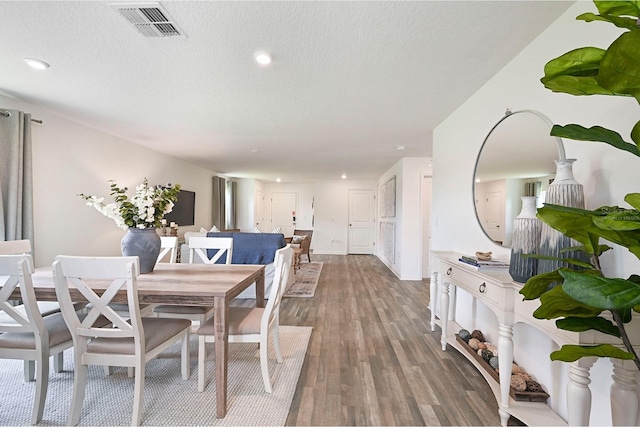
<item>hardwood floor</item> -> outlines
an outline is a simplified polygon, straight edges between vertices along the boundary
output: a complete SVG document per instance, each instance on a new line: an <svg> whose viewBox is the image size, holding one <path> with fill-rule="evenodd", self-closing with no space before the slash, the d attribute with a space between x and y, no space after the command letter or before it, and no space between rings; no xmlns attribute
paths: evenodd
<svg viewBox="0 0 640 427"><path fill-rule="evenodd" d="M287 425L386 425L499 425L498 408L490 388L475 368L455 350L441 351L439 329L432 333L429 326L429 281L400 281L373 255L313 255L313 261L325 262L314 298L283 298L280 324L310 326L314 328L298 386L287 421Z"/></svg>

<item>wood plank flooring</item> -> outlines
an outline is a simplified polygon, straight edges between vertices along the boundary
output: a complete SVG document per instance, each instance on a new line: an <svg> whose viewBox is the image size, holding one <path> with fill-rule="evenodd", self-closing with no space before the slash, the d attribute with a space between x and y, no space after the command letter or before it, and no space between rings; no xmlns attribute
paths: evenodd
<svg viewBox="0 0 640 427"><path fill-rule="evenodd" d="M489 386L475 368L455 350L441 351L439 327L433 334L429 326L429 281L400 281L373 255L312 255L312 260L324 263L315 296L311 298L284 298L281 308L281 325L313 326L311 341L286 425L315 425L319 426L376 425L394 426L407 425L499 425L498 407Z"/></svg>

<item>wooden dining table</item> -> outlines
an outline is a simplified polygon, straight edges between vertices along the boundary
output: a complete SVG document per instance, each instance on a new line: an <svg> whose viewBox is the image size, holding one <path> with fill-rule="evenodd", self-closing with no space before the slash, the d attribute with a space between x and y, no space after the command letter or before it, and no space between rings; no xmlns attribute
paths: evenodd
<svg viewBox="0 0 640 427"><path fill-rule="evenodd" d="M256 282L256 306L264 308L264 265L227 264L201 264L161 263L155 266L153 272L139 275L137 279L138 298L141 304L166 304L204 306L214 306L215 349L216 363L215 369L216 385L216 409L218 418L224 418L227 410L228 335L228 327L229 305L231 300L252 284ZM32 277L37 299L41 301L56 301L57 297L55 291L51 267L37 268ZM101 294L100 289L106 289L108 284L88 281L97 294ZM113 302L126 303L126 290L122 289L114 298ZM85 300L79 292L70 288L72 300L80 302ZM12 297L19 298L19 289L16 289Z"/></svg>

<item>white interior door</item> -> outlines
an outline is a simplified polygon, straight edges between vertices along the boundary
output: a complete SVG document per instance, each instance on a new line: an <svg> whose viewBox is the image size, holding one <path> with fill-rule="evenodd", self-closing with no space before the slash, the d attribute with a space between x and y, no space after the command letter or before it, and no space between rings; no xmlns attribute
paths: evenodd
<svg viewBox="0 0 640 427"><path fill-rule="evenodd" d="M375 200L373 190L349 190L349 223L348 254L373 254L375 237Z"/></svg>
<svg viewBox="0 0 640 427"><path fill-rule="evenodd" d="M485 229L490 238L495 241L500 243L503 241L504 205L504 192L500 189L489 189L487 193L486 218Z"/></svg>
<svg viewBox="0 0 640 427"><path fill-rule="evenodd" d="M255 222L254 226L262 229L266 227L264 213L265 212L264 207L264 192L261 190L256 190L255 195ZM265 231L267 230L262 230Z"/></svg>
<svg viewBox="0 0 640 427"><path fill-rule="evenodd" d="M423 176L421 189L421 193L423 226L423 234L422 238L423 244L422 269L422 278L430 278L431 274L430 267L430 251L431 229L431 211L432 189L432 176Z"/></svg>
<svg viewBox="0 0 640 427"><path fill-rule="evenodd" d="M282 229L283 234L288 237L292 236L295 228L295 214L297 202L297 197L296 193L283 193L272 193L271 202L271 229L262 231L269 232L278 227Z"/></svg>

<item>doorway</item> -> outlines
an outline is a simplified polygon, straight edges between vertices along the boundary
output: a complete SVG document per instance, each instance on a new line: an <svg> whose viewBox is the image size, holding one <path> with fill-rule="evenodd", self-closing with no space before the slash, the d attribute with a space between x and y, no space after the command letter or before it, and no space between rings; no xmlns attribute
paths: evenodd
<svg viewBox="0 0 640 427"><path fill-rule="evenodd" d="M422 278L429 278L431 274L430 267L430 253L431 231L431 212L432 190L432 176L428 175L423 175L421 185L421 197L422 219L422 230L423 228L422 237L423 246L422 261Z"/></svg>

